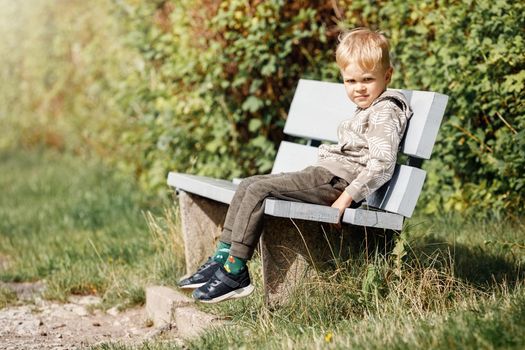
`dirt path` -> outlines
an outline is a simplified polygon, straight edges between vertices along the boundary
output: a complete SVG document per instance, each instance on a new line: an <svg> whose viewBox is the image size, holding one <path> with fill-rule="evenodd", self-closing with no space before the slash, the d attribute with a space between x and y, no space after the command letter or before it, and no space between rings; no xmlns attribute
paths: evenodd
<svg viewBox="0 0 525 350"><path fill-rule="evenodd" d="M0 310L0 349L75 349L97 344L113 342L130 345L140 344L145 340L162 337L164 340L180 344L180 340L169 330L165 331L153 328L148 320L144 308L134 308L119 312L114 308L105 312L93 307L102 301L97 297L91 296L73 297L66 303L62 303L47 301L39 297L42 286L38 284L8 284L0 282L0 287L9 288L15 291L22 305L8 307Z"/></svg>

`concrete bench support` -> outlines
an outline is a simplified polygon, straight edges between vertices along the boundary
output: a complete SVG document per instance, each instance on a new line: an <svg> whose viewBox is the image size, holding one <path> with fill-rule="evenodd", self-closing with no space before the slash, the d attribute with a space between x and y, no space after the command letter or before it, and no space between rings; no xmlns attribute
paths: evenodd
<svg viewBox="0 0 525 350"><path fill-rule="evenodd" d="M263 271L263 278L266 303L271 306L277 306L285 302L294 291L297 286L302 280L328 268L333 269L335 260L346 260L349 256L350 251L351 227L345 227L342 232L333 232L329 224L310 221L288 219L273 217L266 217L264 232L262 236L260 247Z"/></svg>
<svg viewBox="0 0 525 350"><path fill-rule="evenodd" d="M185 249L186 269L188 274L193 273L213 252L217 241L221 233L224 220L228 208L227 204L222 203L183 191L179 191L179 195L182 229Z"/></svg>
<svg viewBox="0 0 525 350"><path fill-rule="evenodd" d="M267 216L265 220L265 229L260 242L260 248L265 298L266 304L271 307L277 307L287 302L291 296L303 282L316 282L315 277L318 272L333 272L339 264L348 261L353 256L361 256L362 253L369 254L377 250L381 252L389 252L393 247L394 231L381 228L367 227L351 225L342 225L341 229L334 229L330 224L303 220L279 218Z"/></svg>

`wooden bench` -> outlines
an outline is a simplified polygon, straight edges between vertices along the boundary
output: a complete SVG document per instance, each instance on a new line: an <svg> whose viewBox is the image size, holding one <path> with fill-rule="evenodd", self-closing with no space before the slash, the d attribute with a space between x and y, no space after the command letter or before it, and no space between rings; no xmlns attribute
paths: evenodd
<svg viewBox="0 0 525 350"><path fill-rule="evenodd" d="M350 235L344 234L345 237L332 237L321 223L336 223L338 219L338 210L330 207L298 202L292 202L268 198L265 202L265 225L260 247L263 269L263 276L267 303L281 302L313 263L329 259L340 253L342 239L351 239ZM424 159L429 159L448 100L448 96L432 92L401 90L410 102L414 114L410 121L399 151L407 156L407 164L397 164L392 180L368 197L360 208L347 208L341 220L350 232L353 225L401 231L405 218L411 217L422 189L426 174L420 167ZM354 114L355 106L348 99L343 84L300 79L289 112L284 131L286 135L306 140L306 145L282 140L271 173L298 171L317 161L317 146L322 142L337 142L337 128L340 122ZM187 267L187 272L191 273L212 253L221 231L226 211L238 185L231 181L171 172L168 177L168 184L178 192Z"/></svg>

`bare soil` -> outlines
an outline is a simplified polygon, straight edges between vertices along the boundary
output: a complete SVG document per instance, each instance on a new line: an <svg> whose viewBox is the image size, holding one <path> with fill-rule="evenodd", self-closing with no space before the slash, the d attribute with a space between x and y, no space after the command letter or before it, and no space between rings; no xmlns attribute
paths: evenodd
<svg viewBox="0 0 525 350"><path fill-rule="evenodd" d="M103 343L116 343L130 345L138 345L147 340L160 337L164 340L181 344L175 333L169 329L155 329L147 318L145 308L140 307L119 311L115 308L104 311L96 307L102 300L95 296L73 296L65 303L43 300L40 296L43 287L41 283L0 283L0 287L8 288L16 292L18 297L17 305L9 306L0 310L0 349L75 349L84 348Z"/></svg>

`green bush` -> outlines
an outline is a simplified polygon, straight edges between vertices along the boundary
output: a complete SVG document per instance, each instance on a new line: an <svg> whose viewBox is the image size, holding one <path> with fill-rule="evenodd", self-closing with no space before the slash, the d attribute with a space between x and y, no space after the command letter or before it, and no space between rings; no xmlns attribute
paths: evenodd
<svg viewBox="0 0 525 350"><path fill-rule="evenodd" d="M407 88L438 91L450 96L448 109L434 152L433 159L426 166L429 173L425 193L426 211L457 210L473 214L486 215L487 210L496 215L518 213L523 213L525 188L525 131L524 96L525 86L525 20L522 15L525 10L525 3L504 1L422 2L389 1L378 7L377 18L367 15L382 28L390 28L399 67L396 84Z"/></svg>
<svg viewBox="0 0 525 350"><path fill-rule="evenodd" d="M170 169L214 176L232 177L268 172L271 168L276 146L283 136L282 129L294 87L301 76L320 77L334 80L338 72L331 63L333 40L329 42L323 17L330 14L331 8L318 6L307 8L282 1L267 1L256 4L240 1L221 2L199 1L189 5L183 1L149 3L128 10L133 25L130 31L133 42L143 55L144 69L128 79L128 95L123 97L123 101L129 102L130 111L140 132L133 132L126 135L139 150L136 162L143 183L148 186L158 186L164 191L166 171Z"/></svg>
<svg viewBox="0 0 525 350"><path fill-rule="evenodd" d="M277 143L283 138L282 128L295 85L300 77L338 81L338 71L333 62L333 50L340 27L368 26L385 30L391 38L397 71L392 87L438 91L450 95L449 105L432 160L425 165L429 173L424 195L427 213L453 209L470 213L519 214L523 212L525 141L523 106L524 96L524 4L518 2L464 1L375 1L302 2L268 1L199 1L192 4L173 0L139 4L132 9L130 36L142 54L144 65L139 77L128 78L128 91L132 91L133 103L128 105L140 131L126 135L136 148L136 165L144 183L149 186L162 186L167 170L171 169L215 176L231 177L270 171Z"/></svg>
<svg viewBox="0 0 525 350"><path fill-rule="evenodd" d="M268 172L271 168L277 145L283 138L282 129L297 80L302 77L338 81L340 76L332 58L338 33L342 27L366 26L383 29L391 38L396 69L392 87L437 91L450 95L449 104L432 159L424 165L429 174L419 208L427 212L458 211L480 215L522 215L525 207L525 118L524 114L525 50L525 5L521 2L499 1L448 1L354 0L289 2L277 0L201 0L190 2L178 0L99 0L88 5L80 1L43 1L33 4L0 0L0 31L7 33L0 45L0 77L4 83L0 88L0 147L42 145L75 152L94 151L109 160L118 162L127 173L134 172L146 188L165 193L165 179L168 169L228 178Z"/></svg>

